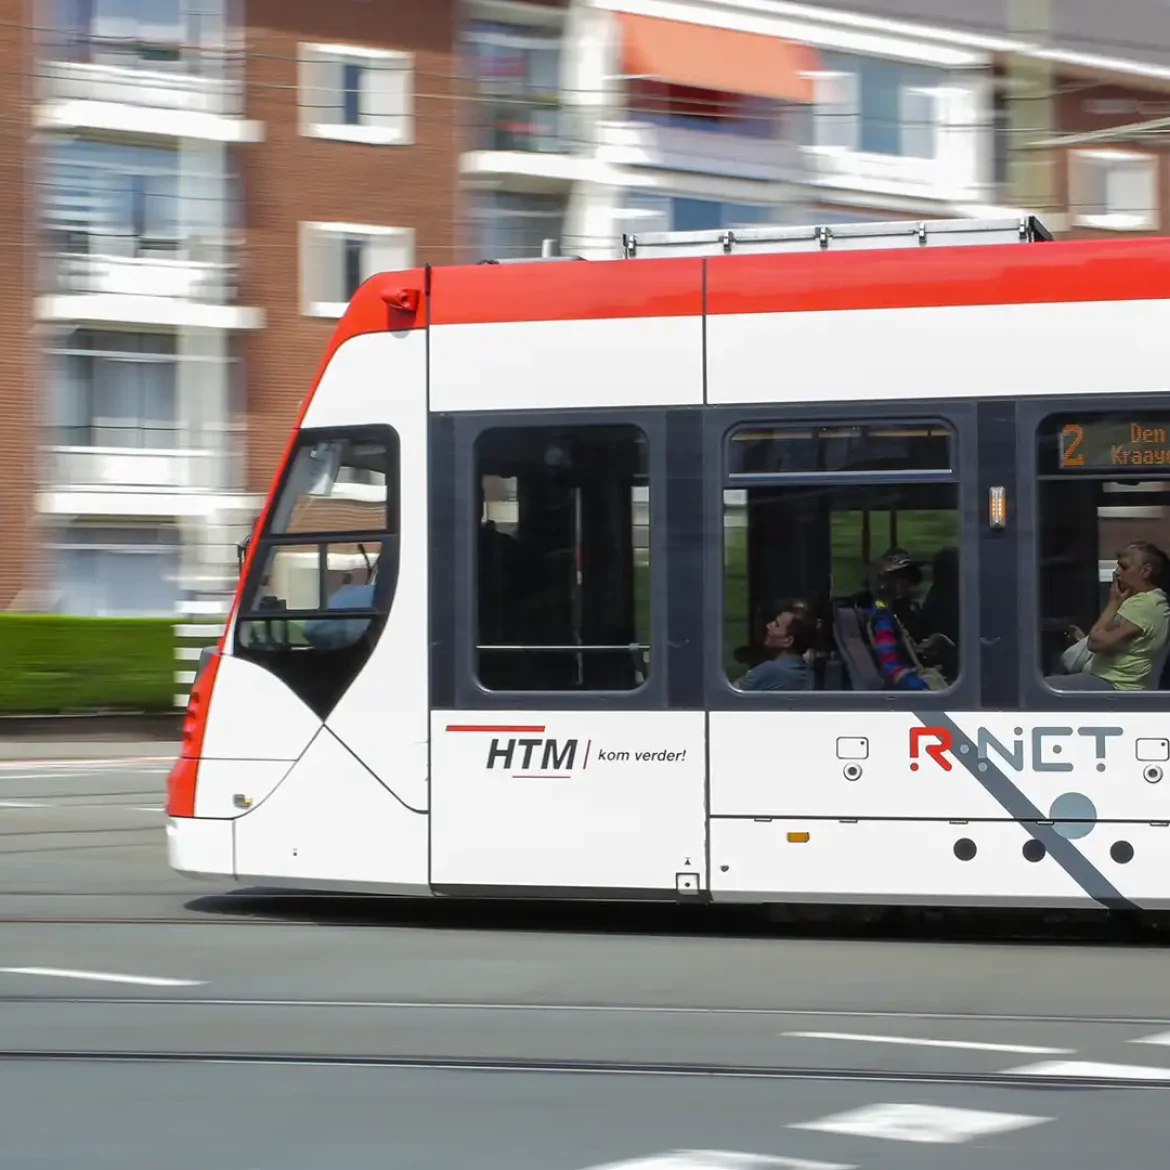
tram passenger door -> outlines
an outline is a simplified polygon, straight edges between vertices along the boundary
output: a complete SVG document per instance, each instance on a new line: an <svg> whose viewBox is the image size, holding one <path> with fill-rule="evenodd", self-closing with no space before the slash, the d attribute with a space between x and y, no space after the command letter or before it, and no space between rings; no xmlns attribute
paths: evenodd
<svg viewBox="0 0 1170 1170"><path fill-rule="evenodd" d="M454 567L456 709L433 713L432 884L437 890L586 892L675 897L676 891L697 892L705 885L705 765L703 712L665 710L665 548L662 419L649 412L631 412L610 423L593 416L490 425L470 418L458 420L455 465L466 470L458 487L460 526Z"/></svg>

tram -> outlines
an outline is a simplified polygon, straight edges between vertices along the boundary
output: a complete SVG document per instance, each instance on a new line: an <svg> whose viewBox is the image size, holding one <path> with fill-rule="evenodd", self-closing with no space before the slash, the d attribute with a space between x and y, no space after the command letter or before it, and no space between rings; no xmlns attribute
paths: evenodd
<svg viewBox="0 0 1170 1170"><path fill-rule="evenodd" d="M625 237L622 259L549 258L379 273L356 290L302 406L247 552L225 634L199 666L167 795L168 859L177 872L240 883L432 896L812 904L1155 908L1170 905L1170 710L1163 550L1170 550L1170 239L1055 241L1035 217Z"/></svg>

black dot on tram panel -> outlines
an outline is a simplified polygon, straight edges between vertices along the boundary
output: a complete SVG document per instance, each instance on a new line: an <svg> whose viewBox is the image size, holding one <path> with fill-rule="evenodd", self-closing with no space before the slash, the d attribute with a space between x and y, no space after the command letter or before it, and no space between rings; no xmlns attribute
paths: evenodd
<svg viewBox="0 0 1170 1170"><path fill-rule="evenodd" d="M977 852L977 848L974 842L968 838L962 838L957 841L953 848L954 853L957 858L962 861L968 861L974 858Z"/></svg>
<svg viewBox="0 0 1170 1170"><path fill-rule="evenodd" d="M1134 856L1134 849L1131 843L1123 840L1115 842L1111 847L1110 853L1113 860L1119 864L1126 864L1132 860Z"/></svg>
<svg viewBox="0 0 1170 1170"><path fill-rule="evenodd" d="M1026 860L1033 863L1041 861L1046 855L1046 848L1043 843L1035 839L1030 839L1023 847L1023 855Z"/></svg>

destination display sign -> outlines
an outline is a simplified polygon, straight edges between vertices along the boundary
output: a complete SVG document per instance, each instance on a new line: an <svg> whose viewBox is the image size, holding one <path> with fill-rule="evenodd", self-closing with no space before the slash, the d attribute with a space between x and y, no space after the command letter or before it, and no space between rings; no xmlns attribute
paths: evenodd
<svg viewBox="0 0 1170 1170"><path fill-rule="evenodd" d="M1063 424L1058 435L1059 467L1061 471L1098 471L1110 469L1170 469L1170 418L1148 418L1120 419L1115 416L1098 420L1070 421Z"/></svg>

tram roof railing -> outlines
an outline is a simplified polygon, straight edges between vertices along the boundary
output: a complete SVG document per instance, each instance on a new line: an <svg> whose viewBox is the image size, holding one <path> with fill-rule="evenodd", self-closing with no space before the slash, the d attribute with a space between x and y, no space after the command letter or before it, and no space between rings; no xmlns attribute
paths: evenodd
<svg viewBox="0 0 1170 1170"><path fill-rule="evenodd" d="M661 232L623 235L623 258L650 258L668 256L704 256L735 253L748 254L942 246L1048 242L1054 238L1035 215L1026 215L1012 218L874 222L788 227L766 227L688 232Z"/></svg>

